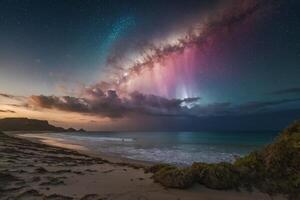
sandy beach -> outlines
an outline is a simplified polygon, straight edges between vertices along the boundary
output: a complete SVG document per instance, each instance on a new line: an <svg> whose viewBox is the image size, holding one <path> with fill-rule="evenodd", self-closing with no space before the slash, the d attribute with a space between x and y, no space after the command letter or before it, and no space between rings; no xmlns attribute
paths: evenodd
<svg viewBox="0 0 300 200"><path fill-rule="evenodd" d="M200 185L196 185L188 190L167 189L153 181L151 173L145 173L143 167L150 164L141 162L126 160L106 155L101 158L87 154L81 153L85 151L77 146L69 146L69 149L58 147L60 145L52 146L41 143L46 142L51 145L51 141L44 141L40 138L30 140L16 137L12 134L6 134L0 133L0 199L52 199L78 199L82 200L99 199L157 200L223 200L254 200L285 199L281 197L270 197L269 195L258 192L234 191L226 191L212 190ZM70 149L77 149L77 151Z"/></svg>
<svg viewBox="0 0 300 200"><path fill-rule="evenodd" d="M0 0L0 200L300 200L300 0Z"/></svg>

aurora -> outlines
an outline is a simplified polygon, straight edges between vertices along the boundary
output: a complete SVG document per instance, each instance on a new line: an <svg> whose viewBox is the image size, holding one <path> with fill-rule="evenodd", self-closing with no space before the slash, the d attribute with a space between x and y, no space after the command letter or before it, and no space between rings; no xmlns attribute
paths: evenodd
<svg viewBox="0 0 300 200"><path fill-rule="evenodd" d="M21 3L22 11L16 20L11 13L4 11L2 25L5 31L0 36L2 45L0 61L1 95L0 116L5 117L33 117L47 120L61 126L84 127L88 129L122 130L123 128L135 130L165 129L178 130L212 129L207 124L214 124L218 127L230 127L226 121L243 123L245 129L255 128L250 124L253 118L267 119L272 113L282 113L278 116L280 123L270 125L270 129L282 127L299 114L299 85L297 61L298 57L297 34L295 16L286 16L282 10L291 9L289 3L277 2L266 0L244 1L226 1L202 2L190 1L185 4L167 2L160 4L154 2L149 5L142 1L117 6L107 2L100 5L95 2L80 6L79 12L73 14L72 9L77 9L77 5L64 2L59 6L49 7L49 13L58 12L57 16L40 15L38 8L40 3L31 4ZM161 125L160 121L171 122L175 127ZM59 8L70 8L70 13L62 13ZM7 3L7 10L12 11L14 5ZM15 30L27 30L22 36ZM31 22L37 15L41 21ZM287 69L282 72L282 65ZM144 123L134 123L140 120ZM155 15L148 6L152 7ZM284 52L279 56L278 51Z"/></svg>

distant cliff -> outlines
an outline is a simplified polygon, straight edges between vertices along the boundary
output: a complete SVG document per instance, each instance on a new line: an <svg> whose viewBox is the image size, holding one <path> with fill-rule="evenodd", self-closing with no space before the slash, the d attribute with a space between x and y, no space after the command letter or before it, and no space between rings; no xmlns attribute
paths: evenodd
<svg viewBox="0 0 300 200"><path fill-rule="evenodd" d="M66 129L59 127L54 126L48 123L48 121L44 120L40 120L24 118L2 118L4 119L0 119L0 131L46 131L65 132L72 132L76 131L78 130L76 130L72 128ZM85 131L81 129L78 131L81 131Z"/></svg>

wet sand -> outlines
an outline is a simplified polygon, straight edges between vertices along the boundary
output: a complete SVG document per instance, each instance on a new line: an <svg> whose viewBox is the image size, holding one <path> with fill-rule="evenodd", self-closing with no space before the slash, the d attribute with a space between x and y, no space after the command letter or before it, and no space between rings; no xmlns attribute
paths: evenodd
<svg viewBox="0 0 300 200"><path fill-rule="evenodd" d="M81 153L87 151L79 146L67 146L78 151L62 148L56 143L50 143L54 141L43 141L43 138L30 140L1 133L0 134L0 199L16 199L23 200L41 199L62 200L75 199L82 200L105 199L144 200L250 200L260 200L283 199L282 197L275 197L271 198L269 195L256 192L251 193L244 191L224 191L212 190L199 185L187 190L167 189L156 183L151 179L152 174L144 172L143 166L150 164L106 155L100 157L92 156L92 152L87 154ZM54 146L44 144L41 142L46 142Z"/></svg>

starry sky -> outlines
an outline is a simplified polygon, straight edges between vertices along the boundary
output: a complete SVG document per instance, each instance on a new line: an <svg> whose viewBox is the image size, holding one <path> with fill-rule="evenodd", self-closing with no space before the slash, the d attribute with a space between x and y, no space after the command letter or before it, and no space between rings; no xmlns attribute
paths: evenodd
<svg viewBox="0 0 300 200"><path fill-rule="evenodd" d="M67 127L85 128L89 130L170 130L178 131L203 130L234 130L281 129L292 121L300 118L300 2L296 0L201 0L150 0L84 0L0 0L0 117L25 117L49 120L52 124Z"/></svg>

